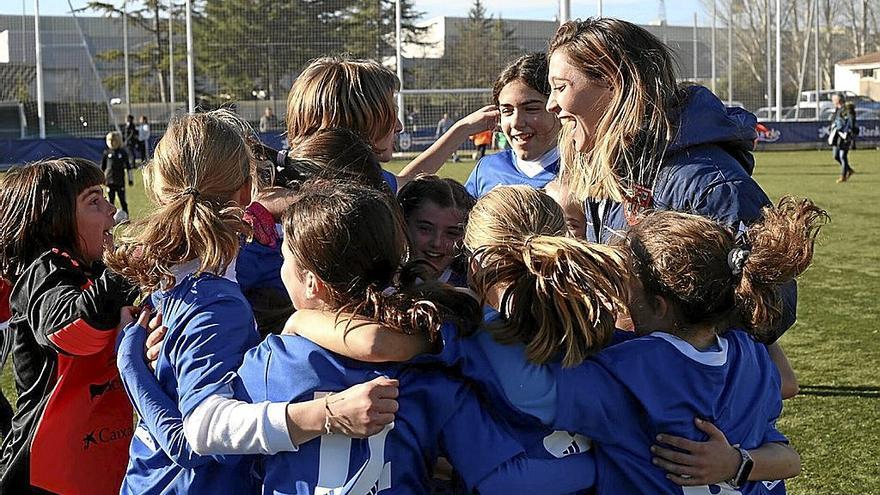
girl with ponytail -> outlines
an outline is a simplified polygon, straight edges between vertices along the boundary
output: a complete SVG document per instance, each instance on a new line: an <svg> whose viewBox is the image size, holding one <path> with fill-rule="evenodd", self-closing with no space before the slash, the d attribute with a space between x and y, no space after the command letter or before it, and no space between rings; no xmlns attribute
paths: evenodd
<svg viewBox="0 0 880 495"><path fill-rule="evenodd" d="M279 493L341 491L353 493L387 490L391 493L427 493L430 468L442 448L469 488L484 493L525 493L540 486L545 493L566 493L576 489L571 480L562 479L556 462L525 458L520 445L481 408L476 396L462 383L438 371L404 365L371 363L340 356L298 335L271 336L247 354L239 371L243 393L255 401L302 401L315 397L324 399L328 415L341 404L336 392L379 375L394 377L401 384L395 421L366 441L331 436L334 424L328 420L326 435L319 441L301 445L298 451L264 458L263 492ZM377 322L395 334L416 336L427 341L436 340L443 322L450 322L471 331L480 321L480 307L470 296L433 280L417 286L395 285L394 279L407 254L407 234L400 210L388 196L376 190L352 183L320 181L305 184L285 215L282 277L292 301L301 310L314 309L337 313L346 312ZM592 474L592 459L583 458L570 468ZM412 267L404 265L401 272L406 272Z"/></svg>
<svg viewBox="0 0 880 495"><path fill-rule="evenodd" d="M455 328L443 327L443 348L438 358L447 364L456 364L465 376L477 382L525 443L528 438L539 440L535 456L542 447L546 453L561 456L588 448L589 442L581 435L595 436L613 446L638 443L638 453L648 461L639 468L639 473L629 472L635 483L654 479L655 484L633 484L616 478L599 491L611 493L659 493L656 483L669 492L665 473L651 464L650 436L634 428L618 429L616 426L622 414L624 422L637 421L640 415L635 409L627 415L622 407L636 407L637 399L657 397L660 388L617 391L620 383L606 373L595 373L612 356L636 370L650 369L652 374L666 380L662 367L677 362L668 358L641 360L638 353L630 356L634 334L613 331L618 301L629 302L628 252L620 248L584 244L564 236L565 224L561 209L548 195L524 186L496 188L479 201L472 211L465 235L465 246L472 252L473 285L487 306L485 329L466 339L455 336ZM666 441L684 445L693 452L684 457L677 451L659 449L657 461L679 484L717 483L729 478L741 463L737 453L711 423L727 419L695 410L678 409L670 422L652 426L654 432L686 433L687 438L665 435ZM407 359L406 352L419 348L412 340L367 324L332 343L340 352L359 354L363 348L395 348L381 357L386 359ZM758 454L762 469L756 470L752 479L776 478L793 475L786 462L793 461L791 450L778 450L775 444ZM607 387L610 402L627 393L636 394L630 404L619 400L614 404L621 409L612 415L607 411L592 413L588 403L579 410L568 404L580 394L597 404L605 404L601 396ZM710 436L707 438L670 428L674 425L689 424L696 416L709 418L697 425ZM312 332L301 324L319 317L313 312L297 314L288 325ZM566 424L559 420L562 409L587 424ZM779 381L771 384L769 379L762 391L779 396ZM596 462L610 462L603 449ZM543 436L538 434L542 422L558 431L545 427ZM677 476L683 470L693 477L687 479ZM611 489L618 481L626 490ZM334 341L333 335L324 335L326 341ZM423 352L429 348L423 344L418 350ZM609 343L618 343L598 352Z"/></svg>
<svg viewBox="0 0 880 495"><path fill-rule="evenodd" d="M200 454L269 454L297 449L296 445L321 434L329 420L323 400L292 404L285 402L250 404L233 399L235 373L246 351L259 342L252 311L235 278L235 262L241 241L251 230L243 218L242 206L250 203L254 159L245 141L246 125L227 110L181 116L172 121L145 170L145 185L156 210L128 227L115 251L106 255L107 265L137 284L149 297L145 306L160 309L167 331L152 374L144 360L145 327L150 311L142 310L138 324L125 328L117 356L122 382L140 417L130 448L130 458L121 493L254 493L257 488L250 475L250 461L244 455L221 459ZM396 394L396 382L380 379L338 394L345 401L334 409L335 419L345 426L336 429L355 435L372 434L394 418L392 413L379 420L355 415L377 409L372 406L380 404L389 412L397 405L381 401L390 394Z"/></svg>

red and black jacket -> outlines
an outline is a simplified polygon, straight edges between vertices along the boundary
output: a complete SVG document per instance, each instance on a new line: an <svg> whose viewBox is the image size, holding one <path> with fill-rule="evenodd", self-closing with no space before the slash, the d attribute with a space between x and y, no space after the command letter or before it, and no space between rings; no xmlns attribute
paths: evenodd
<svg viewBox="0 0 880 495"><path fill-rule="evenodd" d="M52 249L36 260L18 277L11 294L12 315L7 336L11 338L16 387L19 395L11 433L3 441L0 493L118 493L127 463L128 449L133 431L133 413L117 372L114 347L120 309L134 301L136 292L130 283L98 264L86 268L62 250Z"/></svg>

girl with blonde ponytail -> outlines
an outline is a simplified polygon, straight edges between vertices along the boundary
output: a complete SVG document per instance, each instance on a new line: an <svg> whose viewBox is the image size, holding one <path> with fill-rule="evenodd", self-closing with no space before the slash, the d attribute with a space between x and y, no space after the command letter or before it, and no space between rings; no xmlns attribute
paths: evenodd
<svg viewBox="0 0 880 495"><path fill-rule="evenodd" d="M221 462L205 454L270 454L297 449L296 444L312 439L328 428L354 435L374 434L394 417L353 417L369 409L391 414L397 405L385 399L396 392L396 383L383 378L338 394L343 403L335 406L333 419L328 415L326 401L314 400L298 404L283 402L250 404L234 399L235 373L246 351L259 342L252 311L234 276L239 244L251 229L242 219L242 206L249 203L254 159L245 141L246 125L226 110L181 116L172 121L145 170L145 185L156 210L127 228L116 251L106 255L107 265L136 283L149 298L145 306L160 310L167 331L152 373L143 359L149 309L142 310L138 324L126 327L118 349L117 362L125 388L140 417L130 448L130 458L121 493L257 493L249 458L237 455Z"/></svg>

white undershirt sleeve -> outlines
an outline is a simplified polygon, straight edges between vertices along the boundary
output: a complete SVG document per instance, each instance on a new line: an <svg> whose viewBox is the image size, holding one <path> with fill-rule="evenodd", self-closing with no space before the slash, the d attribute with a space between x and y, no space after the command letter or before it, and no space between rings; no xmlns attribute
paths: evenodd
<svg viewBox="0 0 880 495"><path fill-rule="evenodd" d="M299 450L290 438L286 416L286 403L276 403L264 402L253 404L217 395L212 395L198 405L183 421L184 434L193 451L201 455L256 454L274 454L280 452Z"/></svg>

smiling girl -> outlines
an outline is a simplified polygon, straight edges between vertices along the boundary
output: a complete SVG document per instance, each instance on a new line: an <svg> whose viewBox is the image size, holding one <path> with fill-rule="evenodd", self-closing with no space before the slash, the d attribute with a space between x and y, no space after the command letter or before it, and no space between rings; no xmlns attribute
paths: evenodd
<svg viewBox="0 0 880 495"><path fill-rule="evenodd" d="M12 316L9 327L13 341L14 371L19 398L12 431L4 440L2 462L5 469L0 480L0 493L118 493L123 475L132 431L132 410L123 391L114 362L114 342L121 309L136 297L131 285L105 268L101 261L104 249L111 244L115 209L104 196L102 171L93 163L84 159L68 158L35 163L8 171L0 187L0 275L14 284L11 296Z"/></svg>
<svg viewBox="0 0 880 495"><path fill-rule="evenodd" d="M458 246L464 235L464 230L469 212L473 208L475 201L462 185L454 180L433 175L427 175L418 177L403 187L397 198L401 206L409 235L412 258L427 261L436 272L439 281L462 287L467 287L466 267L458 252Z"/></svg>
<svg viewBox="0 0 880 495"><path fill-rule="evenodd" d="M559 170L559 156L556 145L560 128L559 119L545 109L550 90L547 78L547 57L541 53L533 53L520 58L507 67L499 76L494 85L493 98L500 111L500 127L512 148L489 156L479 161L466 182L466 188L477 199L499 185L527 184L536 187L542 187L556 176Z"/></svg>

